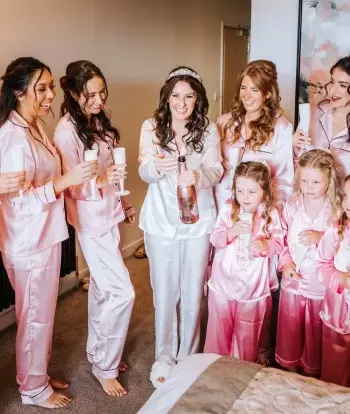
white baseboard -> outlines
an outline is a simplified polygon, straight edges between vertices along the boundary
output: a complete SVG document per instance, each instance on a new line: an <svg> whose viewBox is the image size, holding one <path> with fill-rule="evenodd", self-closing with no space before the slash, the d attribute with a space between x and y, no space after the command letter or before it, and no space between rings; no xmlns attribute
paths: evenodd
<svg viewBox="0 0 350 414"><path fill-rule="evenodd" d="M123 259L125 259L131 256L137 248L139 245L143 244L144 240L144 238L142 237L140 238L135 240L131 243L123 247L122 251L122 255Z"/></svg>
<svg viewBox="0 0 350 414"><path fill-rule="evenodd" d="M67 292L76 287L78 282L77 277L75 272L71 272L71 273L60 279L59 290L58 294L59 296ZM0 332L16 322L15 309L16 307L12 306L11 307L1 312L0 313Z"/></svg>

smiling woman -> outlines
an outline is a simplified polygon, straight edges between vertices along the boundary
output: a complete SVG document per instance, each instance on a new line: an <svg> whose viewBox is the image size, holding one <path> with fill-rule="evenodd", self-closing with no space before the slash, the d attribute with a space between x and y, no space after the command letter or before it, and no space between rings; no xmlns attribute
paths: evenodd
<svg viewBox="0 0 350 414"><path fill-rule="evenodd" d="M258 60L250 63L243 70L237 80L236 94L231 104L231 112L223 115L217 121L221 137L221 149L224 160L223 165L225 169L224 175L221 181L215 188L216 200L219 210L232 195L232 183L233 175L229 170L234 170L240 161L266 161L270 166L271 177L273 185L277 192L277 203L280 207L288 198L292 191L292 184L294 172L292 145L292 126L282 115L282 110L279 103L280 99L276 68L272 62L264 60ZM236 159L236 162L233 166L231 152L239 150L239 155Z"/></svg>
<svg viewBox="0 0 350 414"><path fill-rule="evenodd" d="M47 374L48 363L50 358L52 335L60 272L61 252L61 242L68 237L64 208L63 192L69 187L89 181L95 173L97 166L94 162L77 165L75 169L66 174L61 175L61 160L55 148L46 135L40 121L40 117L47 115L55 95L53 81L50 69L37 59L27 57L17 59L8 66L2 82L0 100L0 155L2 172L14 171L16 159L12 157L14 153L22 160L26 180L22 196L5 195L1 196L1 206L0 213L2 226L0 246L5 267L16 296L16 314L18 325L16 344L17 376L23 403L51 408L63 407L70 403L70 398L53 390L67 388L68 384L63 381L50 379Z"/></svg>
<svg viewBox="0 0 350 414"><path fill-rule="evenodd" d="M231 112L220 117L217 122L221 137L221 148L225 172L221 181L215 188L216 202L219 210L223 209L227 200L232 198L232 183L235 169L240 162L253 161L262 161L269 164L275 202L279 211L291 194L294 174L292 139L292 125L282 114L276 68L273 62L265 60L257 60L249 63L242 71L237 80L236 93L231 104ZM278 286L277 274L276 270L277 260L275 256L270 259L271 290L276 290ZM270 344L268 336L267 321L262 331L259 354L265 362L265 358L262 353Z"/></svg>
<svg viewBox="0 0 350 414"><path fill-rule="evenodd" d="M310 131L305 131L298 127L293 137L293 143L295 159L298 161L305 151L314 148L330 149L337 162L340 178L344 179L346 175L350 174L350 56L346 56L334 64L330 71L331 77L331 81L326 85L327 95L327 99L323 100L318 106L315 111L311 111L310 127Z"/></svg>
<svg viewBox="0 0 350 414"><path fill-rule="evenodd" d="M92 364L92 373L99 381L106 393L113 396L124 396L126 391L116 378L125 367L121 359L135 296L128 271L123 262L119 248L120 238L118 224L124 220L131 224L135 222L135 213L126 196L120 197L116 195L117 183L126 176L125 164L115 165L113 157L114 152L120 141L119 131L111 125L110 116L107 106L108 89L106 81L100 69L91 62L84 60L69 63L65 74L60 81L65 96L61 109L62 116L55 131L54 142L61 156L63 171L68 172L74 169L91 151L95 151L99 163L98 174L95 178L97 190L93 197L90 183L70 187L66 194L67 221L74 226L90 272L90 281L88 303L89 330L86 349L88 361Z"/></svg>
<svg viewBox="0 0 350 414"><path fill-rule="evenodd" d="M154 296L156 333L156 360L152 367L150 378L155 388L164 382L177 362L198 350L199 343L200 309L210 248L209 234L215 222L216 213L212 188L220 179L222 172L219 138L216 126L207 120L208 106L206 91L198 74L192 69L185 67L178 67L170 72L160 92L160 101L153 118L144 122L141 130L139 159L140 163L139 172L142 179L149 185L147 195L142 207L140 218L140 228L144 230L146 251L149 258L151 282ZM200 218L195 224L185 224L181 222L177 198L177 186L190 186L195 184ZM179 155L185 156L188 170L177 175ZM176 315L179 302L181 303L179 322Z"/></svg>

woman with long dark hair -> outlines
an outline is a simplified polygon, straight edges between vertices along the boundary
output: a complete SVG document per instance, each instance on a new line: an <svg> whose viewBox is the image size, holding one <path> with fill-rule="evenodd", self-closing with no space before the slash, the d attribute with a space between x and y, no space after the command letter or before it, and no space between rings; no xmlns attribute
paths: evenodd
<svg viewBox="0 0 350 414"><path fill-rule="evenodd" d="M118 224L124 220L133 225L135 218L134 210L125 197L121 200L116 194L117 183L126 176L125 165L113 165L113 149L119 146L120 138L118 130L111 125L109 113L106 104L108 94L107 83L100 69L88 61L82 60L68 64L65 75L61 78L60 83L64 93L64 99L61 109L62 117L55 130L54 142L61 156L63 171L69 172L84 159L84 152L93 148L98 150L99 171L96 180L97 187L96 200L91 200L92 192L90 183L68 188L66 195L66 203L68 220L75 228L82 250L90 271L90 281L88 303L89 330L86 350L88 359L92 366L92 373L99 381L107 395L122 396L127 392L115 378L126 368L121 359L135 297L128 271L124 264L119 248L120 238Z"/></svg>
<svg viewBox="0 0 350 414"><path fill-rule="evenodd" d="M212 188L220 179L222 172L219 136L215 124L208 121L207 116L209 104L201 78L194 70L186 67L178 67L171 71L161 89L159 106L153 118L144 122L141 131L139 159L140 163L139 172L141 177L148 185L147 195L142 207L140 219L140 228L144 231L146 252L150 263L150 274L154 297L156 334L156 354L150 377L154 386L158 387L166 378L175 364L187 356L197 352L199 344L200 309L210 248L209 235L215 223L216 211ZM194 224L185 224L181 222L177 196L177 186L181 187L195 185L200 219ZM185 155L188 170L177 175L179 155ZM178 324L177 305L179 305L180 320Z"/></svg>
<svg viewBox="0 0 350 414"><path fill-rule="evenodd" d="M0 212L1 224L1 240L0 244L4 265L16 295L17 338L16 345L17 378L23 404L37 405L48 408L56 408L66 406L71 399L53 389L64 389L69 386L65 381L50 379L47 374L47 368L50 357L53 327L58 290L61 256L61 242L69 237L65 220L63 192L69 187L89 181L97 172L97 162L85 162L79 164L67 174L61 175L61 160L55 148L45 134L41 118L49 113L55 94L55 86L49 67L32 57L18 58L10 64L2 78L0 101L0 163L2 172L11 172L13 168L12 149L21 149L24 153L26 181L23 196L14 194L2 195Z"/></svg>
<svg viewBox="0 0 350 414"><path fill-rule="evenodd" d="M337 166L340 174L340 178L343 179L350 173L350 56L346 56L337 61L330 70L331 79L326 88L328 97L319 104L315 111L311 111L310 128L309 132L303 130L298 128L293 137L293 143L295 159L299 160L303 153L307 150L315 148L324 149L329 149L337 162Z"/></svg>

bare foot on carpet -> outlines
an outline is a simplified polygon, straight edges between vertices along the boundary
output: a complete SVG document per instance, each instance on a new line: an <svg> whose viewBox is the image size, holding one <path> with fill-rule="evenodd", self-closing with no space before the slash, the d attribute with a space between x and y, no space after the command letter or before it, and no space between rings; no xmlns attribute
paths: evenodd
<svg viewBox="0 0 350 414"><path fill-rule="evenodd" d="M102 379L101 377L97 376L96 377L97 379L100 383L103 389L108 395L112 396L121 397L127 394L127 392L119 382L117 379Z"/></svg>
<svg viewBox="0 0 350 414"><path fill-rule="evenodd" d="M34 405L50 409L62 408L67 406L72 400L72 399L60 393L56 392L54 392L51 396L41 403L38 403Z"/></svg>
<svg viewBox="0 0 350 414"><path fill-rule="evenodd" d="M68 388L69 384L68 382L57 378L50 378L50 380L49 382L51 386L54 390L64 390Z"/></svg>

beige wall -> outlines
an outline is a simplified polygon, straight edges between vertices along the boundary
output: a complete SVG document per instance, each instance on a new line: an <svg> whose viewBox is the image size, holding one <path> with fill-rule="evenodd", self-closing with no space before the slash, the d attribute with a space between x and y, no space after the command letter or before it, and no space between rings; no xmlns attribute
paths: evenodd
<svg viewBox="0 0 350 414"><path fill-rule="evenodd" d="M298 6L299 0L252 0L251 33L251 47L250 60L262 58L269 59L275 62L277 66L282 103L286 115L292 123L294 119L295 96L296 76L297 46L298 24Z"/></svg>
<svg viewBox="0 0 350 414"><path fill-rule="evenodd" d="M139 179L137 171L137 159L139 132L143 120L151 116L157 104L159 90L167 74L174 66L182 64L191 66L199 72L203 78L211 105L210 116L213 121L219 114L219 100L214 101L214 92L220 92L221 21L233 25L250 25L250 0L141 0L137 1L129 0L1 0L0 31L1 73L11 60L22 55L33 55L49 65L57 79L62 75L67 64L71 61L81 59L90 59L101 68L107 79L110 94L109 105L113 114L113 122L121 131L123 145L127 147L129 176L125 186L132 191L132 200L139 212L147 188ZM129 245L143 236L136 225L126 229L124 245ZM50 134L59 117L59 105L61 101L61 92L59 87L54 107L55 119L47 121Z"/></svg>

